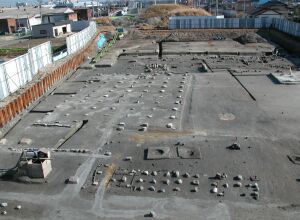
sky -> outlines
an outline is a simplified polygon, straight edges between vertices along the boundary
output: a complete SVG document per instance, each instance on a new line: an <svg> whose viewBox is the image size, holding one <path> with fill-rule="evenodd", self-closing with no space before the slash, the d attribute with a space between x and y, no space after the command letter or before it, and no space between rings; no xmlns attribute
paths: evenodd
<svg viewBox="0 0 300 220"><path fill-rule="evenodd" d="M10 6L10 5L14 7L16 6L16 2L28 2L26 3L31 4L37 2L37 0L0 0L0 6Z"/></svg>

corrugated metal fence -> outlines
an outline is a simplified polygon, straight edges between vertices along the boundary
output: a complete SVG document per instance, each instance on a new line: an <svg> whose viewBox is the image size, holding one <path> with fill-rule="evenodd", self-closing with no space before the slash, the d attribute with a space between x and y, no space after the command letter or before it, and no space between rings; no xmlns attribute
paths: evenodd
<svg viewBox="0 0 300 220"><path fill-rule="evenodd" d="M33 48L29 49L27 53L23 55L19 56L4 63L0 64L0 99L8 96L9 94L14 92L24 85L28 82L31 81L35 74L37 74L39 69L40 69L51 63L52 63L52 55L51 44L49 41Z"/></svg>
<svg viewBox="0 0 300 220"><path fill-rule="evenodd" d="M256 28L254 29L267 28L273 28L293 36L300 36L300 24L285 19L271 18L226 18L222 19L222 18L194 16L179 16L177 17L170 17L169 20L169 26L168 24L169 29L229 29L233 28L238 29L249 29Z"/></svg>
<svg viewBox="0 0 300 220"><path fill-rule="evenodd" d="M300 24L298 23L293 22L283 19L273 18L272 24L272 28L276 29L283 32L293 36L300 37Z"/></svg>
<svg viewBox="0 0 300 220"><path fill-rule="evenodd" d="M27 53L10 60L1 64L0 65L0 101L12 93L16 91L30 81L42 68L56 60L57 59L53 59L51 44L50 42L47 42L29 49ZM80 32L79 32L68 37L66 41L67 41L68 54L72 54L81 49L90 41L97 31L95 22L91 22L89 27Z"/></svg>
<svg viewBox="0 0 300 220"><path fill-rule="evenodd" d="M96 23L94 22L90 22L90 26L79 32L68 37L66 40L68 50L68 54L72 54L81 49L89 42L96 33L97 31Z"/></svg>

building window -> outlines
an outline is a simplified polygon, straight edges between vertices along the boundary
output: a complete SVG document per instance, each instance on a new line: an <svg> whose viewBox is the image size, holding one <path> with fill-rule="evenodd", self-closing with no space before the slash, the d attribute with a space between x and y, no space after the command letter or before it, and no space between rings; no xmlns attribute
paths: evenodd
<svg viewBox="0 0 300 220"><path fill-rule="evenodd" d="M47 34L47 30L40 30L40 34Z"/></svg>

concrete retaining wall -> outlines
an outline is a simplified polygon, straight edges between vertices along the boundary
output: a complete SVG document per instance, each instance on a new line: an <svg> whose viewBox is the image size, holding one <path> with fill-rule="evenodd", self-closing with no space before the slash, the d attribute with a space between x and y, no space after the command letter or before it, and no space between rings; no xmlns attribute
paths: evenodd
<svg viewBox="0 0 300 220"><path fill-rule="evenodd" d="M45 72L43 77L37 82L33 82L20 92L20 94L10 98L0 109L0 127L2 128L9 125L10 121L14 118L24 110L32 103L38 99L46 92L58 81L61 79L71 71L77 69L85 60L88 52L95 50L95 46L98 36L96 36L93 41L91 41L85 49L81 50L76 53L69 59L64 62L60 64L56 64L56 66L53 71L49 72L50 73Z"/></svg>

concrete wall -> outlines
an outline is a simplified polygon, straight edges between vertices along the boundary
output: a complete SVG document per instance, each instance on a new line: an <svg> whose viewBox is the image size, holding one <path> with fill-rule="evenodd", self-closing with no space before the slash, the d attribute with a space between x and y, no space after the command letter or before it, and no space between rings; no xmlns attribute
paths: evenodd
<svg viewBox="0 0 300 220"><path fill-rule="evenodd" d="M289 35L273 29L271 30L259 30L261 31L257 32L265 38L270 40L281 46L285 49L291 53L293 53L299 56L300 54L300 38L297 38L289 36Z"/></svg>

